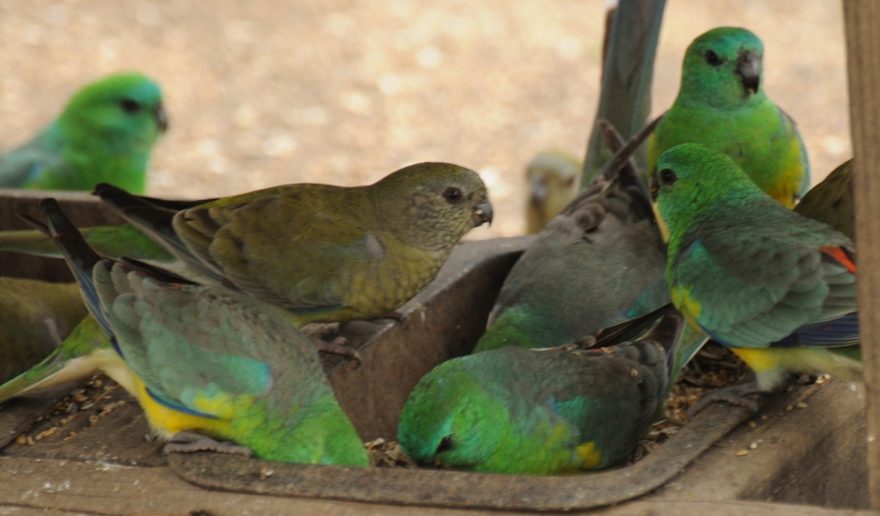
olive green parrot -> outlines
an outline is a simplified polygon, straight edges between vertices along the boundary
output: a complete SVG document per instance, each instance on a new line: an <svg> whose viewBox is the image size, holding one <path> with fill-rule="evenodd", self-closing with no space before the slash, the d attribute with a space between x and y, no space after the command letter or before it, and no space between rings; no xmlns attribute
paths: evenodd
<svg viewBox="0 0 880 516"><path fill-rule="evenodd" d="M0 384L33 366L53 351L87 313L79 294L79 290L74 283L52 283L29 279L0 277Z"/></svg>
<svg viewBox="0 0 880 516"><path fill-rule="evenodd" d="M334 322L387 316L431 281L463 235L472 228L491 221L492 211L484 185L475 171L447 163L421 163L398 170L372 185L361 187L342 187L313 184L285 185L215 200L182 209L158 205L152 200L139 198L109 185L99 185L95 190L107 206L162 245L191 270L186 276L200 281L231 286L264 301L287 309L297 327L312 322Z"/></svg>
<svg viewBox="0 0 880 516"><path fill-rule="evenodd" d="M852 160L850 159L837 167L821 182L809 190L795 208L796 212L813 219L830 225L851 239L855 239L854 223L855 223L853 193L852 188Z"/></svg>
<svg viewBox="0 0 880 516"><path fill-rule="evenodd" d="M108 182L137 193L145 192L147 170L151 151L160 134L167 129L167 118L163 107L161 90L154 81L139 73L122 73L105 77L84 87L73 96L58 117L29 141L18 147L0 155L0 188L15 188L66 190L91 190L97 183Z"/></svg>
<svg viewBox="0 0 880 516"><path fill-rule="evenodd" d="M567 205L577 195L582 167L580 161L565 152L550 150L540 153L531 160L526 170L526 178L528 186L528 197L526 203L526 234L536 234Z"/></svg>
<svg viewBox="0 0 880 516"><path fill-rule="evenodd" d="M648 142L648 170L653 170L660 155L669 148L682 143L700 143L714 150L728 154L762 190L787 207L793 207L797 199L805 193L810 183L809 165L806 150L794 121L768 98L763 88L762 73L763 45L758 37L746 29L720 26L697 37L687 49L684 59L680 89L677 97Z"/></svg>

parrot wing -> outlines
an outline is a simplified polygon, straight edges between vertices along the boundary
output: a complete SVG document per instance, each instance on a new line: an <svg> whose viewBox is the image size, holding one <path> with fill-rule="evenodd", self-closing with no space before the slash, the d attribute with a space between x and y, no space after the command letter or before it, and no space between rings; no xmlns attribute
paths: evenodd
<svg viewBox="0 0 880 516"><path fill-rule="evenodd" d="M96 266L94 276L99 295L114 329L126 362L143 378L152 397L173 409L208 417L228 419L234 415L236 400L266 398L283 379L278 373L300 375L310 374L318 378L322 370L316 353L305 336L293 328L276 309L219 287L204 287L162 283L127 265L106 261ZM276 393L282 396L302 396L301 392Z"/></svg>
<svg viewBox="0 0 880 516"><path fill-rule="evenodd" d="M822 225L805 224L800 226L801 232L791 236L769 233L772 229L757 227L745 238L738 238L720 228L716 231L709 227L682 247L675 261L671 294L703 328L712 328L711 336L729 345L740 347L763 347L793 333L804 325L830 321L855 310L854 276L838 258L799 236L826 230ZM716 284L706 283L705 277L723 278ZM723 310L703 310L703 307L723 307ZM703 274L711 269L712 275Z"/></svg>

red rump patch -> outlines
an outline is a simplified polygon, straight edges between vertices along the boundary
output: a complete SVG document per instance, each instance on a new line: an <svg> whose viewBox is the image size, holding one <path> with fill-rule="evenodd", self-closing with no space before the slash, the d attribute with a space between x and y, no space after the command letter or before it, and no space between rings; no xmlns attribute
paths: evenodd
<svg viewBox="0 0 880 516"><path fill-rule="evenodd" d="M850 273L855 274L857 268L855 262L851 259L850 254L846 252L843 248L835 246L824 246L820 247L820 251L834 259L846 268Z"/></svg>

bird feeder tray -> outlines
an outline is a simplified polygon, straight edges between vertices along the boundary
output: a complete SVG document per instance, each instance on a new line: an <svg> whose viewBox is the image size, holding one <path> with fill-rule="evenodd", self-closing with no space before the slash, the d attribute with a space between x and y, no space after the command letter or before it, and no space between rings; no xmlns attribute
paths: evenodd
<svg viewBox="0 0 880 516"><path fill-rule="evenodd" d="M212 490L290 498L291 508L307 499L373 503L350 506L356 508L406 505L466 509L497 509L523 511L575 511L617 505L639 497L658 509L681 503L741 503L770 501L856 508L868 506L864 478L865 429L862 400L843 382L832 381L822 385L800 386L766 400L758 416L738 407L711 405L653 451L635 463L600 472L559 476L496 475L435 469L369 468L282 464L213 453L161 455L159 444L145 439L149 427L134 400L121 389L103 392L109 379L11 401L0 408L0 465L11 460L56 461L58 469L89 461L133 466L177 475L210 498ZM463 243L457 247L433 283L399 310L403 319L345 323L338 330L363 357L362 364L336 357L324 357L324 365L338 399L364 440L395 440L399 413L411 389L424 374L443 361L468 353L481 334L503 279L532 238L522 237ZM72 279L61 261L0 253L0 274L60 281ZM120 222L92 197L84 194L57 194L62 206L76 224L84 226ZM26 227L14 218L16 211L37 215L41 194L0 190L0 230ZM78 389L100 391L102 409L59 410L59 401ZM773 505L785 513L786 505Z"/></svg>

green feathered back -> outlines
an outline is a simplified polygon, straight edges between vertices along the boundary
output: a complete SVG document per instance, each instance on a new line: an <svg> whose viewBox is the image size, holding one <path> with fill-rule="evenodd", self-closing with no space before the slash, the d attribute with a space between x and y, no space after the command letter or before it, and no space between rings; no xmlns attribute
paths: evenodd
<svg viewBox="0 0 880 516"><path fill-rule="evenodd" d="M122 264L103 262L95 266L94 279L103 308L107 312L124 358L129 365L144 381L156 400L177 410L199 414L217 421L213 429L215 436L232 440L253 450L257 457L275 461L360 465L367 465L366 454L357 433L336 401L311 340L289 324L283 311L221 287L164 284Z"/></svg>

